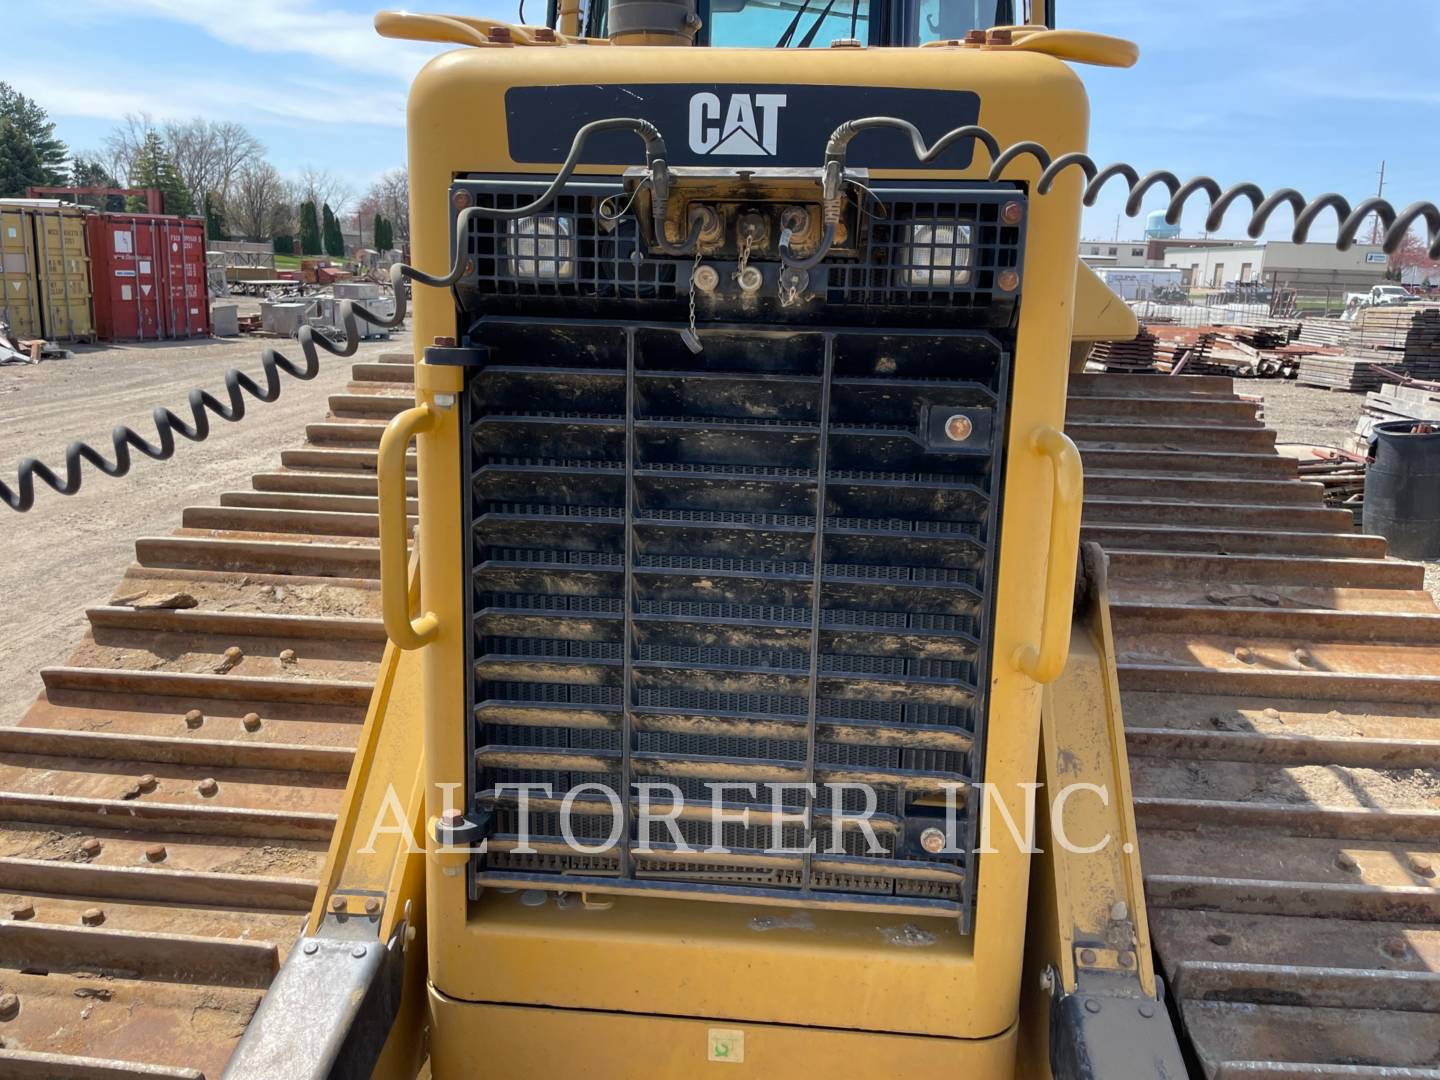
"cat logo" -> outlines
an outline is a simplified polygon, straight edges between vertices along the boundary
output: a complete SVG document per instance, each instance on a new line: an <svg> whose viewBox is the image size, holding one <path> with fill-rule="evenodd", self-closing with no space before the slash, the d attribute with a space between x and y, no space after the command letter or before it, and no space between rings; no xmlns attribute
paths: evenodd
<svg viewBox="0 0 1440 1080"><path fill-rule="evenodd" d="M777 153L779 112L786 104L787 95L771 93L738 93L730 95L728 105L722 108L721 98L713 92L700 92L691 96L689 108L689 144L692 151L699 155L773 156Z"/></svg>

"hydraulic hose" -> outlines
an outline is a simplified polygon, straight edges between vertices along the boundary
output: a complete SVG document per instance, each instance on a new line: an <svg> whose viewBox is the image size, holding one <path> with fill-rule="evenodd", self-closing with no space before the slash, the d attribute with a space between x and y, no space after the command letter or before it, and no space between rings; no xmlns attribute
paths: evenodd
<svg viewBox="0 0 1440 1080"><path fill-rule="evenodd" d="M837 233L837 222L828 220L825 224L821 239L816 249L810 256L803 259L793 254L789 246L791 235L788 229L782 234L777 248L784 268L796 271L807 271L819 265L829 253Z"/></svg>
<svg viewBox="0 0 1440 1080"><path fill-rule="evenodd" d="M263 384L237 368L225 372L225 399L197 387L188 393L189 421L168 408L158 407L151 413L157 441L151 441L126 425L115 426L111 433L113 461L87 442L75 441L66 446L63 476L35 457L20 459L14 487L0 480L0 500L16 512L26 512L33 506L37 479L61 495L73 495L81 489L85 462L109 477L124 477L133 465L132 451L161 462L175 456L178 436L193 442L203 442L211 432L210 414L233 423L246 416L246 394L264 403L276 401L282 390L281 372L306 382L320 373L320 349L340 358L354 355L360 343L358 318L387 329L401 325L408 311L404 285L406 280L437 288L448 288L460 280L466 267L469 222L478 217L512 220L540 212L553 201L575 170L588 137L609 130L631 130L644 141L647 165L663 167L666 150L663 138L654 124L640 118L610 118L591 122L578 129L566 158L551 184L534 201L522 207L505 209L471 206L458 215L454 252L448 272L436 276L400 262L390 268L390 281L395 299L393 315L381 316L353 300L340 300L337 309L344 332L344 342L334 343L305 323L296 335L304 362L293 362L273 347L262 350ZM698 242L698 231L689 243Z"/></svg>
<svg viewBox="0 0 1440 1080"><path fill-rule="evenodd" d="M668 255L688 255L697 245L701 229L697 221L683 245L672 246L663 239L663 209L668 193L664 140L655 125L638 118L608 118L579 127L567 156L549 186L532 202L517 208L468 207L459 214L451 266L444 275L432 275L405 264L396 264L389 272L396 299L393 316L378 316L354 301L341 301L338 308L346 339L337 345L303 325L297 337L305 360L298 365L271 347L263 350L264 385L235 368L225 374L228 403L201 389L189 393L190 422L163 407L151 414L159 442L153 443L123 424L112 430L113 462L84 441L67 445L63 478L36 458L21 459L14 488L0 481L0 499L20 513L33 506L36 478L64 496L80 490L84 461L109 476L124 476L132 465L132 448L147 457L165 461L174 455L177 435L198 443L210 435L209 412L232 423L245 416L245 393L263 402L275 401L281 391L281 371L306 381L319 371L319 348L339 357L352 356L359 344L357 317L389 329L401 324L406 313L405 280L444 289L457 283L464 273L469 222L478 217L511 221L536 214L551 204L572 176L589 136L603 131L630 130L642 139L655 187L652 196L659 250ZM1327 210L1334 211L1339 226L1335 246L1343 251L1352 246L1362 224L1373 215L1386 227L1382 248L1393 254L1415 222L1426 222L1429 256L1440 260L1440 206L1418 201L1400 211L1383 198L1369 198L1353 206L1339 194L1327 193L1310 200L1291 187L1268 194L1248 181L1224 189L1211 177L1199 176L1183 182L1173 172L1158 170L1143 175L1123 162L1101 168L1088 154L1072 152L1054 158L1037 142L1021 141L1002 150L994 134L975 124L953 129L928 145L916 125L894 117L874 116L849 121L837 127L826 142L824 168L829 175L842 177L851 142L865 131L890 128L908 135L918 163L931 163L952 146L968 143L983 145L991 161L987 180L996 183L1019 158L1032 157L1042 170L1034 190L1045 197L1065 171L1078 168L1087 178L1082 203L1092 207L1108 182L1123 177L1129 192L1124 212L1137 217L1146 194L1159 185L1168 191L1166 222L1177 224L1187 203L1199 191L1211 201L1205 229L1218 230L1229 207L1242 198L1250 201L1252 213L1245 229L1251 237L1260 237L1274 211L1287 204L1294 215L1293 241L1304 244L1315 221ZM835 226L829 219L817 251L802 261L782 242L780 253L783 266L808 270L823 261L834 240Z"/></svg>
<svg viewBox="0 0 1440 1080"><path fill-rule="evenodd" d="M1394 254L1415 222L1423 220L1427 225L1429 257L1440 260L1440 208L1430 202L1417 202L1399 211L1385 199L1371 196L1353 207L1343 196L1330 192L1309 200L1294 188L1283 188L1267 196L1257 184L1243 182L1224 189L1210 176L1199 176L1183 182L1172 172L1159 170L1142 175L1132 166L1120 162L1101 168L1086 153L1068 153L1054 159L1039 143L1023 141L1001 150L997 139L987 129L972 124L951 130L928 146L917 126L899 118L875 116L845 122L835 129L825 147L825 166L844 169L850 143L864 131L889 128L907 134L918 162L929 163L951 146L966 142L983 145L991 159L988 181L999 181L1012 162L1031 156L1043 170L1036 185L1037 195L1048 195L1057 179L1069 169L1078 168L1088 181L1081 201L1093 207L1105 185L1118 176L1124 178L1129 192L1125 214L1138 217L1145 196L1158 185L1170 192L1164 220L1177 225L1190 198L1203 190L1211 204L1204 228L1217 231L1231 205L1242 198L1249 200L1253 211L1245 229L1250 237L1259 238L1277 207L1289 205L1294 215L1293 242L1305 243L1315 222L1326 210L1334 210L1339 226L1335 246L1342 251L1351 248L1361 225L1373 214L1385 228L1383 251Z"/></svg>

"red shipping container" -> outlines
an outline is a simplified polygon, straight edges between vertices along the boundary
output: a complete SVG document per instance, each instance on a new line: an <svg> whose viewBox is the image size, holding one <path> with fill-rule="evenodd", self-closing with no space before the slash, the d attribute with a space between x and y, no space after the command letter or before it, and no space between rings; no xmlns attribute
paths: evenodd
<svg viewBox="0 0 1440 1080"><path fill-rule="evenodd" d="M106 213L91 215L87 222L91 250L97 336L104 340L153 340L208 336L211 332L203 219L158 215Z"/></svg>

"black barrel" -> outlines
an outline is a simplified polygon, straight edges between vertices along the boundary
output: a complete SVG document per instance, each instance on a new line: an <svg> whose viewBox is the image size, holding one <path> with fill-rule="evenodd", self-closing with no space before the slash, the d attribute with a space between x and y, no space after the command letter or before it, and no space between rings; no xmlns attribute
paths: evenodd
<svg viewBox="0 0 1440 1080"><path fill-rule="evenodd" d="M1373 433L1374 458L1367 467L1363 514L1365 531L1386 537L1392 554L1403 558L1434 559L1440 556L1440 429L1440 425L1404 420L1376 424Z"/></svg>

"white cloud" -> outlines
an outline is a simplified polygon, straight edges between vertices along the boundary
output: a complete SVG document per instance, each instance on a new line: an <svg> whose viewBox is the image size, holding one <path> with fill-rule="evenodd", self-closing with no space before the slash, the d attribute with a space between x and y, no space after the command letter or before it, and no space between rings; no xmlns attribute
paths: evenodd
<svg viewBox="0 0 1440 1080"><path fill-rule="evenodd" d="M238 6L235 0L90 0L85 6L91 12L111 11L117 14L164 19L194 27L217 41L255 53L303 55L389 81L407 82L437 49L420 44L381 38L375 31L370 16L354 12L321 7L310 0L246 0Z"/></svg>
<svg viewBox="0 0 1440 1080"><path fill-rule="evenodd" d="M334 125L337 130L353 124L403 128L405 121L405 95L402 89L382 90L315 79L267 83L254 83L181 77L168 73L152 82L131 73L122 75L88 67L58 67L7 62L7 76L54 115L118 120L131 113L149 113L158 120L185 119L198 115L211 119L228 119L251 123L263 120L304 125Z"/></svg>

